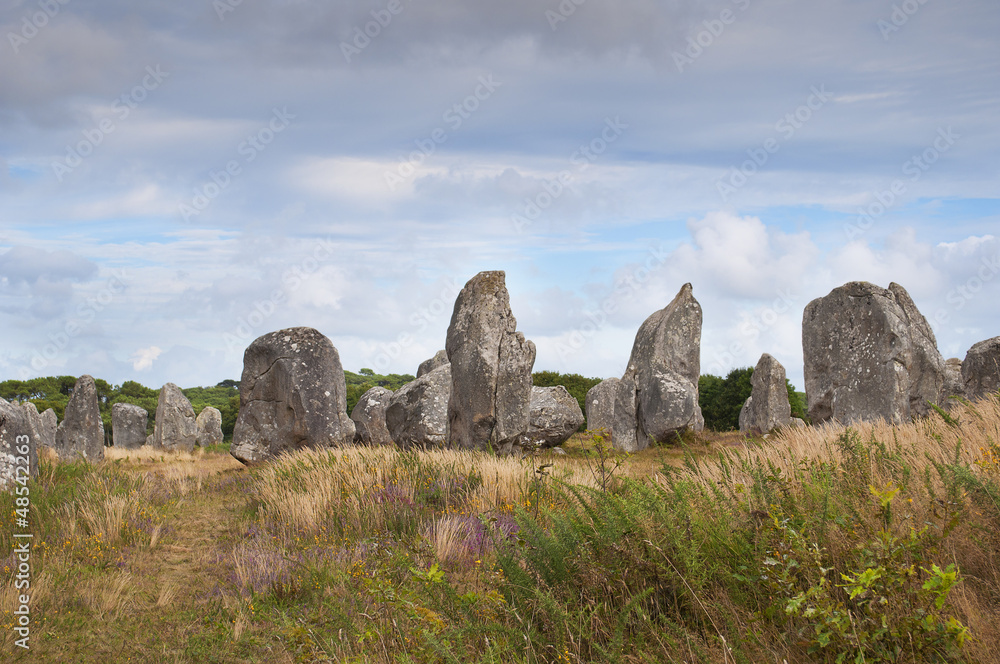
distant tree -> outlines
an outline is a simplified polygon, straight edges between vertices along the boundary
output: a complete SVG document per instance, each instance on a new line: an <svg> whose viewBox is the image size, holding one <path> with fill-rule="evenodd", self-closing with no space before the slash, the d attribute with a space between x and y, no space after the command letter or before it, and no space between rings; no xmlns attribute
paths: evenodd
<svg viewBox="0 0 1000 664"><path fill-rule="evenodd" d="M362 368L358 371L360 375L370 377L375 375L373 370L369 368Z"/></svg>
<svg viewBox="0 0 1000 664"><path fill-rule="evenodd" d="M231 379L227 379L218 383L216 386L217 387L235 388L238 389L241 381Z"/></svg>
<svg viewBox="0 0 1000 664"><path fill-rule="evenodd" d="M787 378L786 383L791 410L791 416L794 418L800 418L809 423L807 408L806 395L804 392L797 392L794 387Z"/></svg>
<svg viewBox="0 0 1000 664"><path fill-rule="evenodd" d="M729 431L739 428L739 413L752 390L750 381L754 368L747 367L731 370L725 379L710 375L701 376L699 380L699 402L705 422L706 428L717 431Z"/></svg>

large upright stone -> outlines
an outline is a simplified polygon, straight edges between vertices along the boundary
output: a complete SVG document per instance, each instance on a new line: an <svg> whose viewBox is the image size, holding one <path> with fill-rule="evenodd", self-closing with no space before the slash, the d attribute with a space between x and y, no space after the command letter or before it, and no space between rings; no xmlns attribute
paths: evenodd
<svg viewBox="0 0 1000 664"><path fill-rule="evenodd" d="M77 380L64 412L63 421L59 424L56 432L55 449L61 460L85 459L91 462L98 462L104 458L104 428L99 409L97 389L94 379L87 374Z"/></svg>
<svg viewBox="0 0 1000 664"><path fill-rule="evenodd" d="M392 440L386 422L386 410L389 405L394 392L384 387L377 386L371 388L361 396L351 413L351 417L356 427L355 442L366 445L378 446L391 444Z"/></svg>
<svg viewBox="0 0 1000 664"><path fill-rule="evenodd" d="M1000 390L1000 336L976 343L968 352L962 364L962 374L966 398L970 399L977 399Z"/></svg>
<svg viewBox="0 0 1000 664"><path fill-rule="evenodd" d="M115 403L112 407L112 440L114 448L135 449L144 446L147 437L146 432L148 421L148 412L143 408L137 405L124 403Z"/></svg>
<svg viewBox="0 0 1000 664"><path fill-rule="evenodd" d="M191 452L194 448L197 436L195 412L192 405L176 384L168 383L161 388L158 400L153 435L153 446L166 451L181 452Z"/></svg>
<svg viewBox="0 0 1000 664"><path fill-rule="evenodd" d="M425 449L443 447L447 442L449 403L452 387L451 364L445 364L403 386L393 394L385 411L385 421L389 435L396 445L404 449L417 448Z"/></svg>
<svg viewBox="0 0 1000 664"><path fill-rule="evenodd" d="M765 352L754 369L751 379L752 392L741 411L739 418L740 431L745 433L752 431L765 434L775 428L791 426L791 411L787 389L785 368L773 357Z"/></svg>
<svg viewBox="0 0 1000 664"><path fill-rule="evenodd" d="M198 446L218 445L223 443L224 439L224 434L222 428L222 416L221 411L211 406L206 406L198 415L195 420L196 428L196 442Z"/></svg>
<svg viewBox="0 0 1000 664"><path fill-rule="evenodd" d="M439 367L449 363L447 352L446 350L440 350L431 358L423 362L419 365L416 377L419 378L426 374L431 372Z"/></svg>
<svg viewBox="0 0 1000 664"><path fill-rule="evenodd" d="M38 442L35 436L28 412L23 408L0 399L0 491L8 490L21 478L26 480L37 475L37 456Z"/></svg>
<svg viewBox="0 0 1000 664"><path fill-rule="evenodd" d="M690 283L684 285L672 302L646 319L637 333L627 369L617 388L613 444L620 449L631 452L645 449L652 442L664 442L685 429L700 431L705 426L698 400L698 381L700 374L700 343L702 323L702 308L692 294L692 287Z"/></svg>
<svg viewBox="0 0 1000 664"><path fill-rule="evenodd" d="M457 298L447 335L446 348L451 367L452 387L448 408L449 444L463 449L490 449L500 452L508 452L523 442L528 426L532 382L531 373L535 357L535 345L516 330L516 320L511 312L504 271L480 272L466 284Z"/></svg>
<svg viewBox="0 0 1000 664"><path fill-rule="evenodd" d="M585 399L587 427L589 431L598 432L603 430L605 436L610 437L613 431L614 423L615 403L618 386L621 381L617 378L608 378L594 386L588 391Z"/></svg>
<svg viewBox="0 0 1000 664"><path fill-rule="evenodd" d="M584 422L584 416L577 400L562 385L552 387L533 387L531 391L529 426L526 436L528 444L535 447L552 447L557 446L569 439Z"/></svg>
<svg viewBox="0 0 1000 664"><path fill-rule="evenodd" d="M944 403L947 398L947 382L946 363L938 348L934 332L905 289L895 282L888 285L903 313L910 332L911 360L909 371L909 401L911 417L926 416L933 411L931 404Z"/></svg>
<svg viewBox="0 0 1000 664"><path fill-rule="evenodd" d="M52 407L41 413L39 413L34 403L25 401L22 405L27 415L33 438L38 447L46 447L55 449L55 437L57 429L57 417Z"/></svg>
<svg viewBox="0 0 1000 664"><path fill-rule="evenodd" d="M936 347L933 332L904 289L895 283L884 289L867 282L851 282L808 304L803 315L803 344L806 388L810 419L816 424L832 419L845 423L883 419L894 422L908 421L912 415L927 414L929 407L926 402L939 403L945 390L945 364Z"/></svg>
<svg viewBox="0 0 1000 664"><path fill-rule="evenodd" d="M346 383L338 352L329 339L314 329L306 327L297 327L266 334L250 344L244 354L244 368L240 385L240 409L234 431L231 454L243 463L255 462L275 456L282 452L306 448L320 449L348 445L354 440L355 425L346 412Z"/></svg>

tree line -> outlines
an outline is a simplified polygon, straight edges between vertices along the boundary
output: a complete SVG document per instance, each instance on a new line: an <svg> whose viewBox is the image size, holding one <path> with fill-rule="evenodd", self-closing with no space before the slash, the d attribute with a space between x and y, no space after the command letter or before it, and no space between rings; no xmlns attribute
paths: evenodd
<svg viewBox="0 0 1000 664"><path fill-rule="evenodd" d="M725 378L708 374L699 378L699 401L707 430L722 431L737 430L740 410L751 392L750 380L754 368L746 367L731 370ZM52 376L24 380L9 380L0 382L0 396L8 401L32 401L41 412L51 407L61 421L77 378L72 376ZM127 381L115 386L100 378L95 380L99 408L109 443L111 434L111 408L116 403L135 404L145 409L150 415L146 434L153 432L159 390L147 387L135 381ZM227 440L231 439L239 409L239 381L227 379L211 387L182 388L182 392L191 402L197 415L208 405L217 408L222 413L222 428ZM356 373L345 370L347 412L351 413L362 395L372 387L379 386L395 391L415 378L409 374L378 375L368 368L363 368ZM532 374L533 385L540 387L563 386L578 402L582 411L586 412L586 394L594 386L601 382L601 378L589 378L576 373L567 374L551 371L540 371ZM805 394L798 391L786 380L792 416L807 420Z"/></svg>

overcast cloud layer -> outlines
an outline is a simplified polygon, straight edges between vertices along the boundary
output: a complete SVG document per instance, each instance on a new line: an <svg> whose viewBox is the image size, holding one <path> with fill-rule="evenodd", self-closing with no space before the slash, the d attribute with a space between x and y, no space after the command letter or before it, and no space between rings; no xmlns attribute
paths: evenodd
<svg viewBox="0 0 1000 664"><path fill-rule="evenodd" d="M85 372L119 383L210 385L241 374L243 350L254 337L282 327L309 325L333 339L346 368L409 373L442 346L457 290L479 270L504 269L519 327L539 348L535 367L605 377L622 374L637 327L689 281L704 310L702 373L724 374L769 352L784 363L793 382L802 387L801 316L807 302L852 279L905 285L934 328L943 355L962 357L974 342L1000 334L1000 40L1000 6L993 0L833 0L821 4L786 0L531 0L215 1L0 0L0 379Z"/></svg>

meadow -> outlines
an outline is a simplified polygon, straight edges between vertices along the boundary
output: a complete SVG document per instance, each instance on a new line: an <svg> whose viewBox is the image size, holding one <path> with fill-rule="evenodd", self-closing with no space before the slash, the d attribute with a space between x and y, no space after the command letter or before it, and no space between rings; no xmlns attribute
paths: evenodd
<svg viewBox="0 0 1000 664"><path fill-rule="evenodd" d="M673 447L656 447L626 458L606 447L598 431L575 435L564 456L541 454L520 459L457 451L402 452L390 447L303 451L247 470L221 448L182 454L109 450L99 465L41 460L39 477L31 485L32 572L30 652L14 646L14 555L0 558L0 658L6 662L789 662L1000 662L1000 401L994 396L908 425L868 424L785 430L760 440L728 435L687 436ZM0 552L13 550L14 496L0 495Z"/></svg>

